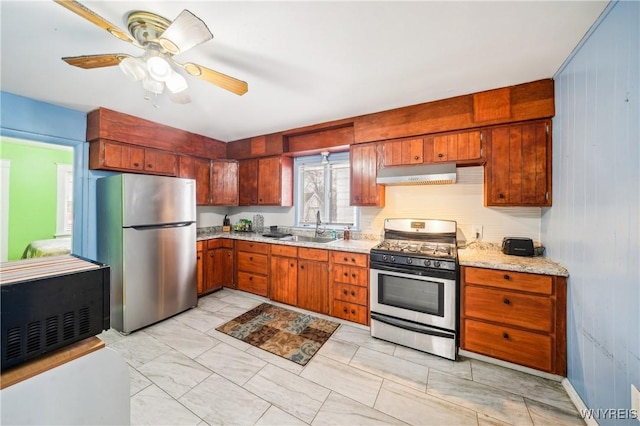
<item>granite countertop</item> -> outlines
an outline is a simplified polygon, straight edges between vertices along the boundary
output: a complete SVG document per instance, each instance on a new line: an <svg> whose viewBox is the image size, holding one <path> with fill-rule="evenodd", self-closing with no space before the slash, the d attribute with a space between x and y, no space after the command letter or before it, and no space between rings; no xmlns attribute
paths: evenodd
<svg viewBox="0 0 640 426"><path fill-rule="evenodd" d="M474 243L465 248L458 248L458 258L460 266L468 266L537 274L569 277L569 271L561 265L546 257L542 256L526 257L507 255L502 253L500 245L495 243ZM197 232L197 241L218 238L227 238L239 240L313 248L368 254L373 247L380 243L379 237L374 235L363 235L358 239L337 239L329 243L318 243L302 241L281 240L262 236L262 233L248 232L237 232L225 233L221 232L219 227L199 228Z"/></svg>
<svg viewBox="0 0 640 426"><path fill-rule="evenodd" d="M294 246L352 252L369 254L370 249L379 243L379 240L365 239L353 239L345 240L340 238L328 243L318 243L302 241L281 240L275 238L263 237L261 233L247 232L238 232L224 233L217 230L206 230L198 229L197 240L204 240L216 238L226 238L238 240L251 241L275 244L290 245Z"/></svg>
<svg viewBox="0 0 640 426"><path fill-rule="evenodd" d="M470 247L458 249L458 257L460 266L470 266L520 272L569 277L569 271L561 265L546 257L542 256L527 257L508 255L503 254L499 245L491 243L485 243L483 244L475 244Z"/></svg>

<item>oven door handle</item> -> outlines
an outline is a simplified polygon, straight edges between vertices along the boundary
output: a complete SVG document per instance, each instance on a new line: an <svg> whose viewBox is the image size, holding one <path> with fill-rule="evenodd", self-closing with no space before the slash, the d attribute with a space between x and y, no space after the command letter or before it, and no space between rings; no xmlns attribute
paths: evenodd
<svg viewBox="0 0 640 426"><path fill-rule="evenodd" d="M424 334L431 335L439 337L455 339L455 333L449 333L445 331L441 331L422 325L383 315L372 312L371 314L371 318L386 324L397 327Z"/></svg>

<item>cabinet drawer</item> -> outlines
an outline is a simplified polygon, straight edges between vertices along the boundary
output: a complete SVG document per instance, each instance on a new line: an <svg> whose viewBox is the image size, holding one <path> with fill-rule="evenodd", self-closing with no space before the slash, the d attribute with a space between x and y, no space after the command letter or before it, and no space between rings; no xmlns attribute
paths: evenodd
<svg viewBox="0 0 640 426"><path fill-rule="evenodd" d="M257 275L245 272L239 271L237 275L237 289L240 290L249 292L266 297L267 295L267 280L266 276Z"/></svg>
<svg viewBox="0 0 640 426"><path fill-rule="evenodd" d="M281 245L277 244L273 244L271 247L271 254L273 255L287 257L298 257L298 251L297 247L293 246Z"/></svg>
<svg viewBox="0 0 640 426"><path fill-rule="evenodd" d="M337 264L341 264L355 266L364 267L368 267L368 255L364 254L359 254L347 252L337 252L333 251L331 254L332 261Z"/></svg>
<svg viewBox="0 0 640 426"><path fill-rule="evenodd" d="M552 331L553 317L553 303L549 297L527 295L506 291L475 287L464 285L464 294L463 315L516 326L548 333Z"/></svg>
<svg viewBox="0 0 640 426"><path fill-rule="evenodd" d="M334 265L333 270L333 281L340 283L350 284L364 287L368 287L369 283L369 270L366 268L353 267L337 265Z"/></svg>
<svg viewBox="0 0 640 426"><path fill-rule="evenodd" d="M322 249L302 248L302 247L298 249L298 257L301 259L313 260L318 261L328 261L328 251Z"/></svg>
<svg viewBox="0 0 640 426"><path fill-rule="evenodd" d="M215 239L210 239L206 241L208 250L209 249L222 248L233 248L233 240L228 239L224 238L217 238Z"/></svg>
<svg viewBox="0 0 640 426"><path fill-rule="evenodd" d="M483 322L466 319L463 324L464 335L462 345L463 349L537 369L552 372L552 356L553 340L550 336L519 330L504 326L489 324Z"/></svg>
<svg viewBox="0 0 640 426"><path fill-rule="evenodd" d="M237 252L237 267L239 271L243 271L266 275L268 268L268 258L266 255L253 253L241 252Z"/></svg>
<svg viewBox="0 0 640 426"><path fill-rule="evenodd" d="M368 323L367 319L368 319L367 307L365 306L355 304L337 300L334 300L332 306L332 311L331 315L340 318L350 321L366 325Z"/></svg>
<svg viewBox="0 0 640 426"><path fill-rule="evenodd" d="M239 252L240 251L256 253L267 254L268 252L269 245L265 243L260 243L245 241L236 241L236 246Z"/></svg>
<svg viewBox="0 0 640 426"><path fill-rule="evenodd" d="M355 286L347 284L342 284L334 283L333 288L333 300L339 300L361 305L366 305L368 299L367 288L363 287Z"/></svg>
<svg viewBox="0 0 640 426"><path fill-rule="evenodd" d="M523 291L548 295L553 294L553 279L551 276L489 269L470 267L464 267L464 281L467 283Z"/></svg>

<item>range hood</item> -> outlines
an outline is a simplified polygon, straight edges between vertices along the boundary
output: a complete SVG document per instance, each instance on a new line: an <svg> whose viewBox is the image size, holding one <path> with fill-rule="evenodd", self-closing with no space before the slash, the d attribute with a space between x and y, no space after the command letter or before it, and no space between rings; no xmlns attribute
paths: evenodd
<svg viewBox="0 0 640 426"><path fill-rule="evenodd" d="M440 164L416 166L405 166L389 167L378 170L376 182L377 184L390 186L395 185L416 185L439 184L451 184L456 182L456 166L451 162L446 164Z"/></svg>

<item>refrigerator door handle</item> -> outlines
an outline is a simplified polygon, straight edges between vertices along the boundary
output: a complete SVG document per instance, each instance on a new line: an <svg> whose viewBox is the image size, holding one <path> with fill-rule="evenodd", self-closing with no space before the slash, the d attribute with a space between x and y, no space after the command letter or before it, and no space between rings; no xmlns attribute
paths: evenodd
<svg viewBox="0 0 640 426"><path fill-rule="evenodd" d="M156 225L147 225L133 226L129 228L131 228L137 230L144 230L159 229L172 228L185 227L189 226L194 222L180 222L176 223L171 223Z"/></svg>

